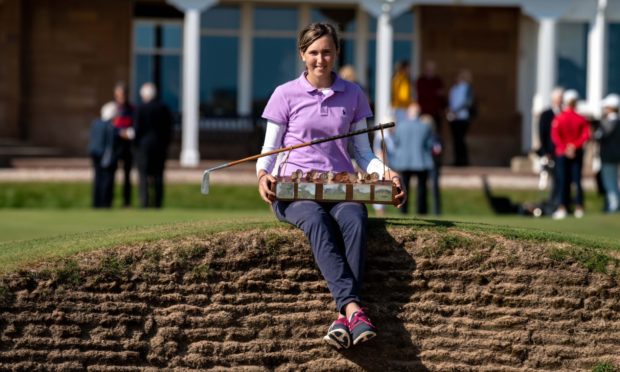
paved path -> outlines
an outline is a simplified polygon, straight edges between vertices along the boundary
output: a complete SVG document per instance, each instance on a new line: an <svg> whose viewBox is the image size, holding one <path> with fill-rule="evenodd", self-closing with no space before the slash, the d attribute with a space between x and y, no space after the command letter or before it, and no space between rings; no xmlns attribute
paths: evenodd
<svg viewBox="0 0 620 372"><path fill-rule="evenodd" d="M92 170L90 166L90 160L86 158L40 158L38 159L16 159L13 163L14 168L0 168L0 182L15 181L43 182L56 181L90 181L92 177ZM538 185L538 176L533 173L514 173L509 168L499 167L473 167L459 168L446 166L442 168L441 187L460 188L482 188L482 178L486 175L492 188L529 189L536 189ZM197 168L182 168L177 161L172 160L167 162L166 182L173 183L191 183L200 184L204 170L220 164L226 161L202 161ZM255 184L254 163L252 162L213 172L210 177L210 184ZM591 190L596 186L591 175L587 175L583 181L584 188ZM137 174L134 170L133 178L137 179ZM121 177L121 172L117 172L117 177Z"/></svg>

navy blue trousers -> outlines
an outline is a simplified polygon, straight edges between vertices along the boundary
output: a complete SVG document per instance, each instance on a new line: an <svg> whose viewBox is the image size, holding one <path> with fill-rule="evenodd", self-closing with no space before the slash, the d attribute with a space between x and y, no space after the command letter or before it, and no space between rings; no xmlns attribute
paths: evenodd
<svg viewBox="0 0 620 372"><path fill-rule="evenodd" d="M415 171L405 170L401 172L403 183L406 187L407 199L409 199L409 186L412 176L417 176L417 191L416 204L417 214L422 215L426 215L428 211L427 200L427 182L429 171L427 170ZM408 214L408 202L401 209L401 214Z"/></svg>
<svg viewBox="0 0 620 372"><path fill-rule="evenodd" d="M315 260L321 272L336 303L337 311L344 314L344 306L351 302L361 304L360 293L363 277L366 250L367 210L363 204L354 202L322 203L306 200L301 200L290 202L276 201L273 205L273 209L278 219L291 224L303 230L310 242Z"/></svg>
<svg viewBox="0 0 620 372"><path fill-rule="evenodd" d="M560 204L564 205L568 209L571 204L571 186L574 182L576 190L575 204L582 207L584 204L584 194L581 182L582 178L583 159L584 153L582 148L576 151L575 158L570 159L565 156L560 156L556 157L556 166L559 167L558 175L559 197Z"/></svg>

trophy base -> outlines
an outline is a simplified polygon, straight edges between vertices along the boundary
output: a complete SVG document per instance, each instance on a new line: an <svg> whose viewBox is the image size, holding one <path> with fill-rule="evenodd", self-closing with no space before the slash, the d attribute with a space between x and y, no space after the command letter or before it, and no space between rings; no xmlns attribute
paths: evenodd
<svg viewBox="0 0 620 372"><path fill-rule="evenodd" d="M396 188L391 181L378 181L371 183L326 183L304 182L296 182L286 179L278 179L277 182L272 183L271 189L276 195L276 199L285 201L304 200L313 200L319 202L336 202L349 201L372 204L387 204L396 205L395 197L398 192Z"/></svg>

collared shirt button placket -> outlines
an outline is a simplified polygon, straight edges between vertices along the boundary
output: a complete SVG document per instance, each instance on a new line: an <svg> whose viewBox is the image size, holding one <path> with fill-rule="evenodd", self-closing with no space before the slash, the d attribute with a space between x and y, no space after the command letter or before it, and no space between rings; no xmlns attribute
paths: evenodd
<svg viewBox="0 0 620 372"><path fill-rule="evenodd" d="M327 98L321 91L317 96L318 98L319 107L320 115L323 116L328 116L328 106L324 104Z"/></svg>

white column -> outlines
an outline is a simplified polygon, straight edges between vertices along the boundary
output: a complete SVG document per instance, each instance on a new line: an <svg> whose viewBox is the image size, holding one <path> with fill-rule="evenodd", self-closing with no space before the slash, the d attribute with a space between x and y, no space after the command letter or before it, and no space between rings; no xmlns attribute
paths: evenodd
<svg viewBox="0 0 620 372"><path fill-rule="evenodd" d="M391 115L390 112L391 82L392 70L393 48L393 30L390 12L391 6L385 2L382 7L382 11L377 20L376 66L375 83L376 90L375 95L375 116L377 124L390 120Z"/></svg>
<svg viewBox="0 0 620 372"><path fill-rule="evenodd" d="M556 81L557 73L556 48L556 36L557 22L556 18L546 17L539 20L537 56L537 64L536 93L533 106L534 112L539 112L550 105L550 96Z"/></svg>
<svg viewBox="0 0 620 372"><path fill-rule="evenodd" d="M198 148L199 124L199 76L200 42L200 16L202 11L215 4L218 0L168 0L169 2L185 12L184 28L183 61L183 83L182 134L182 146L180 158L180 164L185 167L194 167L199 164L200 158Z"/></svg>
<svg viewBox="0 0 620 372"><path fill-rule="evenodd" d="M598 0L598 4L596 13L591 25L588 36L588 56L587 79L587 99L589 110L596 118L600 118L601 114L601 102L606 89L607 64L606 47L607 28L605 11L607 6L607 0Z"/></svg>
<svg viewBox="0 0 620 372"><path fill-rule="evenodd" d="M241 24L239 49L238 83L237 106L237 111L239 115L244 116L250 115L252 111L252 66L253 54L252 41L253 19L252 15L253 3L246 2L241 5Z"/></svg>
<svg viewBox="0 0 620 372"><path fill-rule="evenodd" d="M384 122L392 118L390 105L393 50L393 32L392 19L397 17L412 7L416 0L360 0L360 5L368 12L378 18L377 19L376 66L375 81L375 122Z"/></svg>
<svg viewBox="0 0 620 372"><path fill-rule="evenodd" d="M183 77L183 105L182 128L182 149L180 162L182 166L189 167L194 167L198 165L200 158L198 147L198 137L199 129L198 125L199 117L199 69L200 11L196 9L191 9L185 11L184 42Z"/></svg>

